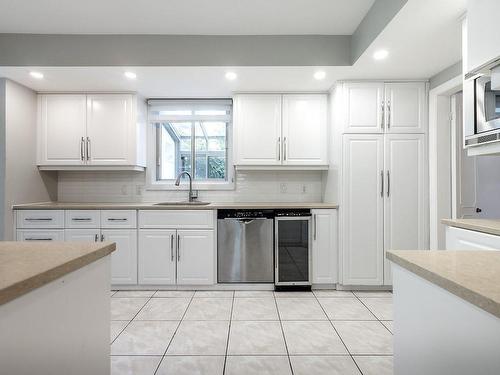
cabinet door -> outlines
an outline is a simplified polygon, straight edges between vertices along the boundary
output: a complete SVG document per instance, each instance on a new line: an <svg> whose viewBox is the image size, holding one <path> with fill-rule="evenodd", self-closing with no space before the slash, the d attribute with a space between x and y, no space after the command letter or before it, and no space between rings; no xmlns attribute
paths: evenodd
<svg viewBox="0 0 500 375"><path fill-rule="evenodd" d="M87 146L88 152L87 157L91 165L132 165L131 157L133 148L133 133L132 96L125 94L113 95L115 94L104 94L102 95L89 95L87 105L87 130L88 142Z"/></svg>
<svg viewBox="0 0 500 375"><path fill-rule="evenodd" d="M124 285L127 284L137 284L137 230L124 230L112 229L110 230L102 230L101 232L103 241L116 243L116 250L112 253L111 260L111 280L112 284Z"/></svg>
<svg viewBox="0 0 500 375"><path fill-rule="evenodd" d="M446 250L500 250L500 236L459 228L447 226L446 229Z"/></svg>
<svg viewBox="0 0 500 375"><path fill-rule="evenodd" d="M138 276L139 284L144 285L171 285L176 283L176 253L175 249L176 237L176 230L139 230L139 237L138 260Z"/></svg>
<svg viewBox="0 0 500 375"><path fill-rule="evenodd" d="M84 151L82 139L86 136L86 95L60 95L48 94L39 96L39 119L37 139L38 155L38 165L80 165L84 164Z"/></svg>
<svg viewBox="0 0 500 375"><path fill-rule="evenodd" d="M64 229L64 240L70 242L96 242L100 241L100 229Z"/></svg>
<svg viewBox="0 0 500 375"><path fill-rule="evenodd" d="M235 100L234 119L234 137L235 141L234 150L235 165L280 165L282 157L281 152L282 139L281 138L281 95L261 94L253 94L249 95L238 95Z"/></svg>
<svg viewBox="0 0 500 375"><path fill-rule="evenodd" d="M181 285L209 285L214 284L214 232L211 230L177 230L177 283Z"/></svg>
<svg viewBox="0 0 500 375"><path fill-rule="evenodd" d="M346 102L345 125L345 133L382 133L384 130L384 118L383 114L384 110L384 83L379 83L362 82L364 83L349 83L344 85L344 97Z"/></svg>
<svg viewBox="0 0 500 375"><path fill-rule="evenodd" d="M312 211L313 218L312 265L312 280L313 284L333 284L338 282L338 247L337 243L338 239L337 232L337 210L316 209Z"/></svg>
<svg viewBox="0 0 500 375"><path fill-rule="evenodd" d="M327 125L328 121L327 112L327 95L302 95L296 94L292 95L283 95L283 165L328 165L327 145L328 141L327 134Z"/></svg>
<svg viewBox="0 0 500 375"><path fill-rule="evenodd" d="M384 199L382 195L383 183L383 135L344 135L343 146L343 253L342 261L343 273L342 284L347 285L383 285L383 203Z"/></svg>
<svg viewBox="0 0 500 375"><path fill-rule="evenodd" d="M393 134L385 136L385 205L384 227L385 233L384 243L386 251L391 249L402 250L428 249L426 224L427 218L426 212L427 200L426 188L427 184L427 166L425 136L421 134ZM384 283L390 285L392 281L390 267L390 262L386 260L384 255L385 262L384 277Z"/></svg>
<svg viewBox="0 0 500 375"><path fill-rule="evenodd" d="M425 83L389 83L385 85L385 102L386 106L385 117L387 133L423 133L427 130L426 107Z"/></svg>

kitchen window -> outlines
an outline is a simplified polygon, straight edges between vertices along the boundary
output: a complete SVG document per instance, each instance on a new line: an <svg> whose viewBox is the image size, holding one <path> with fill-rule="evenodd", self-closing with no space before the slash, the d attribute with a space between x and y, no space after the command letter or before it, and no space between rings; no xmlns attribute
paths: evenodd
<svg viewBox="0 0 500 375"><path fill-rule="evenodd" d="M155 151L151 158L150 173L151 188L167 189L174 188L173 182L180 173L186 171L192 175L194 188L207 190L228 189L233 188L233 168L230 155L230 146L232 118L232 99L209 99L179 100L148 100L150 130L152 142L150 143ZM183 176L183 182L187 183L187 177Z"/></svg>

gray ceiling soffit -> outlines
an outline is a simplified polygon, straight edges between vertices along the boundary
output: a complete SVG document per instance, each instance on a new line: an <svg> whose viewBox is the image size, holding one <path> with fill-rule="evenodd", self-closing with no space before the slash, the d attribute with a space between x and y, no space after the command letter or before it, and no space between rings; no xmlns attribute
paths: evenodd
<svg viewBox="0 0 500 375"><path fill-rule="evenodd" d="M387 25L401 9L406 4L408 0L376 0L355 31L352 36L351 45L351 63L354 64L358 59Z"/></svg>
<svg viewBox="0 0 500 375"><path fill-rule="evenodd" d="M460 61L444 69L430 78L430 90L458 76L462 75L462 59Z"/></svg>
<svg viewBox="0 0 500 375"><path fill-rule="evenodd" d="M343 35L329 36L325 35L275 36L199 36L177 35L80 35L0 34L0 66L347 66L351 65L351 36Z"/></svg>

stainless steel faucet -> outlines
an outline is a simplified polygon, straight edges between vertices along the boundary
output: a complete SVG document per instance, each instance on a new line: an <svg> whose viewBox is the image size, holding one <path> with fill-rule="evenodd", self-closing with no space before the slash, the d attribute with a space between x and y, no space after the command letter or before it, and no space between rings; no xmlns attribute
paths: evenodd
<svg viewBox="0 0 500 375"><path fill-rule="evenodd" d="M183 175L187 175L189 179L189 194L188 198L189 202L193 202L194 201L198 198L198 194L197 191L193 191L192 186L192 178L190 173L186 171L182 171L177 177L175 182L175 186L179 186L180 185L180 181Z"/></svg>

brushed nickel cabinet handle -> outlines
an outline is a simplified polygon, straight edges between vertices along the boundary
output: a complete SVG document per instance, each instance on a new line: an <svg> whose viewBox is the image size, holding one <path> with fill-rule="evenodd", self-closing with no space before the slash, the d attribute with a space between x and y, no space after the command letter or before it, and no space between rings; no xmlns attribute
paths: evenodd
<svg viewBox="0 0 500 375"><path fill-rule="evenodd" d="M177 260L180 261L180 235L177 235Z"/></svg>
<svg viewBox="0 0 500 375"><path fill-rule="evenodd" d="M286 161L287 159L287 146L286 141L287 143L287 137L284 137L283 144L283 160Z"/></svg>
<svg viewBox="0 0 500 375"><path fill-rule="evenodd" d="M87 137L86 144L86 159L88 162L91 158L91 142L89 137Z"/></svg>
<svg viewBox="0 0 500 375"><path fill-rule="evenodd" d="M101 238L100 236L101 242L104 242L105 239L104 234L101 234Z"/></svg>
<svg viewBox="0 0 500 375"><path fill-rule="evenodd" d="M391 172L387 171L387 197L391 196L390 195L390 173Z"/></svg>
<svg viewBox="0 0 500 375"><path fill-rule="evenodd" d="M51 241L54 239L50 238L38 238L32 237L30 238L25 238L25 241Z"/></svg>
<svg viewBox="0 0 500 375"><path fill-rule="evenodd" d="M85 156L84 145L85 141L84 137L81 137L80 148L80 153L81 161L84 161L85 160Z"/></svg>
<svg viewBox="0 0 500 375"><path fill-rule="evenodd" d="M388 112L387 121L387 128L390 129L391 123L391 102L392 101L388 100L387 105Z"/></svg>
<svg viewBox="0 0 500 375"><path fill-rule="evenodd" d="M72 221L80 222L83 221L90 221L93 219L89 218L72 218Z"/></svg>
<svg viewBox="0 0 500 375"><path fill-rule="evenodd" d="M25 218L25 221L51 221L54 219L52 218Z"/></svg>
<svg viewBox="0 0 500 375"><path fill-rule="evenodd" d="M170 238L171 238L170 242L171 258L172 263L174 260L174 254L173 250L174 246L174 235L171 235Z"/></svg>
<svg viewBox="0 0 500 375"><path fill-rule="evenodd" d="M94 239L95 242L98 242L99 238L99 236L96 232Z"/></svg>
<svg viewBox="0 0 500 375"><path fill-rule="evenodd" d="M381 117L381 129L384 129L385 112L385 103L383 100L381 103L382 116Z"/></svg>
<svg viewBox="0 0 500 375"><path fill-rule="evenodd" d="M277 160L280 161L281 159L281 141L280 137L278 137L277 142Z"/></svg>
<svg viewBox="0 0 500 375"><path fill-rule="evenodd" d="M313 237L315 241L317 237L317 214L314 214L313 216L314 232L313 231L314 236Z"/></svg>

